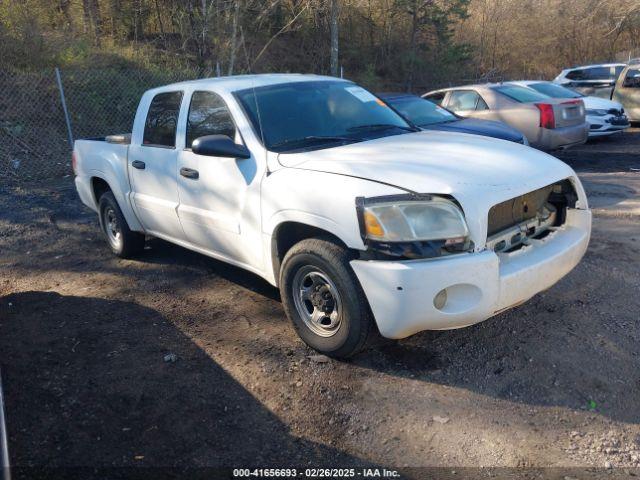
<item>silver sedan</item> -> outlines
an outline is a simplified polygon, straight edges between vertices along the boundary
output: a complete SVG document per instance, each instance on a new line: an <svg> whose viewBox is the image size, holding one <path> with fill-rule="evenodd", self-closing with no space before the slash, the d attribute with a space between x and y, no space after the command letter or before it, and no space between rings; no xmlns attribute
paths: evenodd
<svg viewBox="0 0 640 480"><path fill-rule="evenodd" d="M585 104L579 99L555 99L526 87L510 84L497 83L465 86L439 90L426 93L423 97L435 102L463 117L470 117L504 122L522 132L533 147L545 150L553 150L587 142L589 127L585 119Z"/></svg>

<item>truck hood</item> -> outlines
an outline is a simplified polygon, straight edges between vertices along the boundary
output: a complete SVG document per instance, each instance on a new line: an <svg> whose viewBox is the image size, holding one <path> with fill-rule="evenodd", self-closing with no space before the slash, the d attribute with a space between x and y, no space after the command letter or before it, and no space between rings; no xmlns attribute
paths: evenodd
<svg viewBox="0 0 640 480"><path fill-rule="evenodd" d="M575 174L567 164L546 153L512 142L482 136L440 131L424 131L393 136L327 149L291 154L279 154L279 161L282 166L351 176L388 184L417 193L462 194L473 192L491 195L498 191L500 198L506 194L513 197Z"/></svg>
<svg viewBox="0 0 640 480"><path fill-rule="evenodd" d="M471 230L479 235L486 226L486 217L491 206L575 175L569 166L546 153L512 142L474 135L439 131L425 131L382 138L339 147L300 153L279 155L279 161L283 166L356 177L394 186L404 190L418 193L452 195L462 206Z"/></svg>

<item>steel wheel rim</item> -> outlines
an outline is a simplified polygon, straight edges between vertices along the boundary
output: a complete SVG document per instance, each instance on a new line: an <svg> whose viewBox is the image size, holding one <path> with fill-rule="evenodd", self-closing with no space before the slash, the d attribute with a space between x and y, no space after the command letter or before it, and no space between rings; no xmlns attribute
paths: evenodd
<svg viewBox="0 0 640 480"><path fill-rule="evenodd" d="M105 231L107 235L109 241L114 248L119 248L122 239L122 235L121 231L115 210L111 207L107 207L105 210Z"/></svg>
<svg viewBox="0 0 640 480"><path fill-rule="evenodd" d="M305 266L296 271L292 284L292 289L296 310L306 325L313 333L322 337L331 337L337 333L342 322L342 302L336 286L327 275L315 267Z"/></svg>

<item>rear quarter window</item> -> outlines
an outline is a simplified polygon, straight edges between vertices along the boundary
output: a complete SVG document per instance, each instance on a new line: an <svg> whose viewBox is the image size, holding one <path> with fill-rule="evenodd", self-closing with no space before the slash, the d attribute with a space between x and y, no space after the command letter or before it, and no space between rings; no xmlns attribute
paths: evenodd
<svg viewBox="0 0 640 480"><path fill-rule="evenodd" d="M175 147L176 134L178 118L183 92L178 91L174 92L165 92L155 95L152 100L146 117L143 139L143 145L148 146Z"/></svg>

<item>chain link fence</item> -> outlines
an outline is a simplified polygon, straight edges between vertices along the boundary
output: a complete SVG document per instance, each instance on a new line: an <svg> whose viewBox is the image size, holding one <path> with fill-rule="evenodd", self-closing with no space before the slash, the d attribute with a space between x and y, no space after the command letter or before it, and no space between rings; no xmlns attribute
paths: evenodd
<svg viewBox="0 0 640 480"><path fill-rule="evenodd" d="M158 86L199 77L196 72L183 69L168 71L149 70L127 67L81 69L67 68L61 70L51 69L35 72L20 72L0 69L0 181L14 180L19 182L38 181L71 175L71 139L106 136L110 134L130 132L139 100L144 91ZM415 85L412 90L421 94L433 89L479 82L504 80L499 73L491 71L480 77L451 79L429 85ZM386 85L385 91L405 91L406 85ZM65 98L66 112L63 104Z"/></svg>
<svg viewBox="0 0 640 480"><path fill-rule="evenodd" d="M2 180L35 181L72 174L70 137L76 139L131 131L133 119L141 94L148 89L173 82L196 78L195 72L159 72L135 69L98 68L94 69L65 69L59 71L61 83L58 83L55 69L37 72L21 72L0 70L0 176ZM67 117L62 102L62 91L66 100Z"/></svg>
<svg viewBox="0 0 640 480"><path fill-rule="evenodd" d="M0 71L0 179L22 182L43 180L72 174L71 165L71 139L106 136L110 134L130 132L139 100L144 91L157 86L198 77L195 71L154 71L124 67L120 68L63 69L58 71L51 69L35 72ZM448 82L442 85L416 86L414 90L423 93L430 89L471 82L466 79L456 82ZM389 90L401 91L406 88L403 84Z"/></svg>

